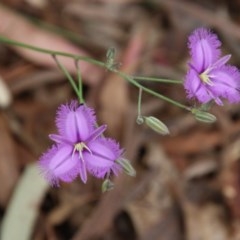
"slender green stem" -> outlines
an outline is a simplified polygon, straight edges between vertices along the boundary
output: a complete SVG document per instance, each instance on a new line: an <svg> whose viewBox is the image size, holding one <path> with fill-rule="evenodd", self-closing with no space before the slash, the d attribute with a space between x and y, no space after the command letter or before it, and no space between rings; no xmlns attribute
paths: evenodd
<svg viewBox="0 0 240 240"><path fill-rule="evenodd" d="M80 70L79 65L79 60L75 60L75 64L77 71L78 87L79 96L79 100L80 104L83 104L85 102L83 96L83 92L82 79Z"/></svg>
<svg viewBox="0 0 240 240"><path fill-rule="evenodd" d="M74 54L57 51L50 50L37 47L23 43L19 42L0 36L0 42L10 45L17 46L46 54L52 55L57 64L67 77L71 84L74 90L79 98L80 100L80 97L78 89L74 81L71 77L67 70L60 63L57 59L56 56L63 56L71 58L77 60L75 61L80 60L88 62L101 67L105 67L106 69L106 63L99 61L93 59L89 57L86 57ZM148 88L143 86L137 81L134 79L143 80L149 80L154 78L134 77L132 77L124 73L113 68L109 68L107 69L113 72L114 72L123 78L130 83L148 93L161 99L179 107L189 111L191 109L190 108L178 102L171 99L152 90ZM174 80L168 80L166 79L167 80L161 82L164 82L171 81L171 83L178 83Z"/></svg>
<svg viewBox="0 0 240 240"><path fill-rule="evenodd" d="M190 111L190 109L189 107L182 104L167 97L152 90L143 86L140 84L130 76L124 73L117 70L113 70L114 72L129 82L135 86L139 88L143 88L141 89L146 92L163 100L179 107L186 110Z"/></svg>
<svg viewBox="0 0 240 240"><path fill-rule="evenodd" d="M138 117L142 116L141 115L141 107L142 93L142 89L140 86L139 90L138 101Z"/></svg>
<svg viewBox="0 0 240 240"><path fill-rule="evenodd" d="M73 78L71 76L67 70L60 62L57 58L56 55L52 55L57 65L65 75L69 81L72 87L79 98L80 100L80 94L77 87L75 82Z"/></svg>
<svg viewBox="0 0 240 240"><path fill-rule="evenodd" d="M165 79L157 78L149 77L133 76L134 81L135 80L148 81L159 82L164 83L177 84L181 84L184 83L180 80L175 80Z"/></svg>
<svg viewBox="0 0 240 240"><path fill-rule="evenodd" d="M19 42L0 36L0 42L4 43L8 45L18 46L24 48L32 50L43 53L45 54L62 56L71 58L76 59L82 60L102 67L105 67L105 63L93 59L89 57L82 56L75 54L68 53L57 51L50 50L37 47L27 44Z"/></svg>

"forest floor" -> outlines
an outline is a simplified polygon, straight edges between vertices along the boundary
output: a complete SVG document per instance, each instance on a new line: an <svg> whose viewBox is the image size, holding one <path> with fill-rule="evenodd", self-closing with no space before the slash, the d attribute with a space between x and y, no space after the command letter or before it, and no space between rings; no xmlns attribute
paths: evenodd
<svg viewBox="0 0 240 240"><path fill-rule="evenodd" d="M70 101L76 97L64 74L59 70L50 55L0 42L0 220L2 240L129 240L240 240L240 104L231 105L224 101L224 106L213 106L210 112L218 118L214 124L198 123L191 113L144 93L142 111L144 115L157 117L167 125L170 131L169 136L161 136L145 126L136 124L138 93L138 89L110 71L87 62L79 62L84 85L84 94L87 104L95 109L99 123L108 125L106 135L117 139L125 150L125 157L130 160L137 172L137 176L133 178L122 173L113 179L116 188L106 193L101 192L102 180L89 176L87 184L83 184L79 178L71 183L61 183L60 187L52 187L46 184L41 174L36 169L38 159L52 144L47 135L56 132L55 115L59 105ZM240 67L240 1L194 0L190 1L168 0L49 0L2 0L0 6L0 35L16 41L47 49L87 56L105 62L108 47L116 48L116 61L120 70L130 75L183 80L187 70L189 57L187 42L189 34L198 27L208 27L217 34L222 42L223 53L232 54L230 63ZM188 106L197 106L197 102L186 99L186 93L182 85L167 84L147 81L140 81L145 86ZM76 79L76 69L72 58L61 58L61 62Z"/></svg>

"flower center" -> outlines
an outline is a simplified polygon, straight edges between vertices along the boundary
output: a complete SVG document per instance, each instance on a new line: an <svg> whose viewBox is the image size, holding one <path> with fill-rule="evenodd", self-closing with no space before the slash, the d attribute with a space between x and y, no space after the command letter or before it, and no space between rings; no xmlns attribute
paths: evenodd
<svg viewBox="0 0 240 240"><path fill-rule="evenodd" d="M207 73L205 72L203 72L203 73L199 75L199 77L203 83L207 84L211 86L213 85L213 83L210 79Z"/></svg>
<svg viewBox="0 0 240 240"><path fill-rule="evenodd" d="M74 144L74 147L72 155L74 155L77 150L79 153L79 158L83 161L84 161L83 156L83 154L82 154L85 149L90 153L92 154L91 150L89 149L87 145L83 142L79 142L79 143Z"/></svg>

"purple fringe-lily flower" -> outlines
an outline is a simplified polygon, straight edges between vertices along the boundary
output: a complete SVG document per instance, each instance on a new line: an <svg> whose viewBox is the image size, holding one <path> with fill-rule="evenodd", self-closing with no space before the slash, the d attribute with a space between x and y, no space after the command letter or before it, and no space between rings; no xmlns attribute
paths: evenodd
<svg viewBox="0 0 240 240"><path fill-rule="evenodd" d="M57 112L56 123L58 130L58 134L52 134L48 136L56 143L40 158L39 165L45 177L50 183L52 185L59 185L59 181L70 182L79 175L82 181L85 183L87 182L87 171L98 178L102 178L111 173L117 174L121 168L115 161L121 157L123 151L120 149L118 144L112 139L101 136L106 129L106 124L96 128L96 121L94 111L85 105L78 105L77 101L73 101L68 105L61 105Z"/></svg>
<svg viewBox="0 0 240 240"><path fill-rule="evenodd" d="M189 98L195 98L202 103L206 103L213 100L219 105L223 105L221 98L227 99L230 103L240 102L240 75L239 71L236 67L226 64L230 58L230 55L228 55L221 57L221 53L220 49L221 43L216 35L212 33L208 30L204 28L199 28L192 33L189 38L188 46L190 50L191 59L189 63L189 69L187 74L185 78L184 86L187 92Z"/></svg>

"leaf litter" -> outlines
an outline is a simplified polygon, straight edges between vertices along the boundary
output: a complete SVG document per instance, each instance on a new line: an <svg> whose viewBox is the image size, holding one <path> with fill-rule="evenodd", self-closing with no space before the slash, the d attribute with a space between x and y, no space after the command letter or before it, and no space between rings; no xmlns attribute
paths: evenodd
<svg viewBox="0 0 240 240"><path fill-rule="evenodd" d="M100 120L109 124L108 135L117 137L125 147L127 157L137 170L137 178L131 179L122 175L113 180L115 189L102 195L99 181L91 178L88 184L84 186L79 180L56 189L48 187L34 165L41 154L50 144L47 135L54 131L54 115L58 105L71 99L73 94L65 78L54 66L51 57L22 49L0 44L0 75L12 100L1 110L0 119L0 186L1 232L4 240L34 240L53 239L60 240L117 239L188 240L197 239L212 240L218 239L238 240L240 235L239 174L239 149L240 111L238 105L212 109L219 120L212 125L205 125L194 121L193 117L184 112L161 101L157 103L150 96L143 96L145 113L156 116L167 124L171 132L170 136L159 136L147 128L135 124L136 117L137 93L136 89L114 75L91 65L82 63L85 95L88 102L95 107ZM171 79L176 76L181 80L184 74L188 57L186 42L188 34L195 28L203 25L214 28L224 40L223 49L234 49L232 59L236 64L239 59L238 32L239 19L235 16L239 6L236 1L201 1L186 1L166 0L145 2L140 0L110 1L106 0L88 1L60 1L38 2L18 0L12 1L3 0L0 6L0 12L3 20L0 25L1 35L36 46L87 55L103 60L108 47L115 47L118 55L117 62L122 63L120 69L130 74L142 76L163 76ZM182 102L186 102L184 92L180 86L166 86L145 81L145 85L170 96ZM34 24L29 17L34 17L53 26L63 29L61 33L53 32L42 26ZM70 59L63 59L62 62L74 76L75 70ZM81 40L74 43L65 30L71 32ZM16 217L22 214L24 221Z"/></svg>

